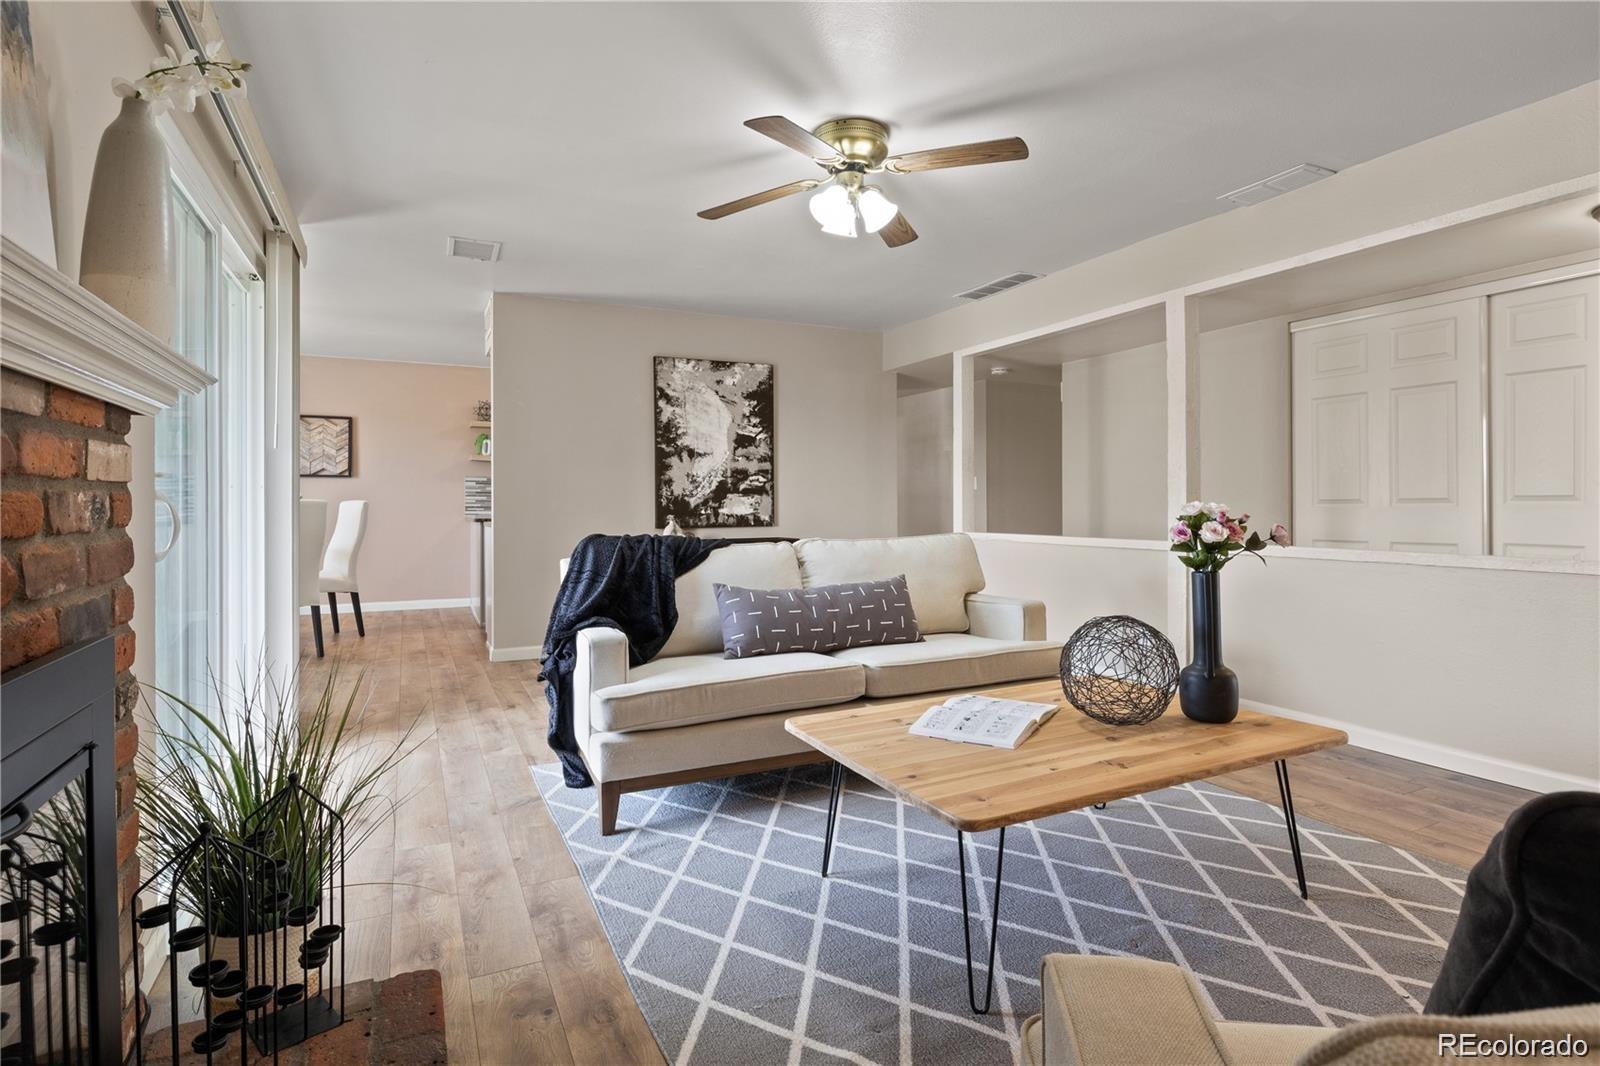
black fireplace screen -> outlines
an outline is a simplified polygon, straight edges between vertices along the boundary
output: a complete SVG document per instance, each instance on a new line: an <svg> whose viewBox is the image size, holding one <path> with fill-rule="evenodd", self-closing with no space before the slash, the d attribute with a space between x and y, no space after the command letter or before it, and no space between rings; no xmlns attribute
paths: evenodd
<svg viewBox="0 0 1600 1066"><path fill-rule="evenodd" d="M63 649L5 674L0 690L0 942L0 1063L117 1063L121 1052L120 968L118 962L114 773L115 677L113 640L104 638Z"/></svg>

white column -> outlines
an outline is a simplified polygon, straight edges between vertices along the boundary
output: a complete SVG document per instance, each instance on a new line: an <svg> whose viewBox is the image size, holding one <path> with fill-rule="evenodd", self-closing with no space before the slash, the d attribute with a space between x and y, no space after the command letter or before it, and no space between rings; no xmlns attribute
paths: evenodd
<svg viewBox="0 0 1600 1066"><path fill-rule="evenodd" d="M263 553L264 557L265 661L271 669L292 671L298 659L299 635L296 585L298 486L299 349L299 260L294 244L287 234L266 235L263 419Z"/></svg>
<svg viewBox="0 0 1600 1066"><path fill-rule="evenodd" d="M1200 445L1199 435L1198 310L1196 297L1170 294L1165 303L1167 419L1167 493L1169 518L1176 515L1184 503L1199 497ZM1188 570L1174 561L1167 571L1167 632L1183 660L1189 658L1188 603Z"/></svg>
<svg viewBox="0 0 1600 1066"><path fill-rule="evenodd" d="M952 460L953 494L953 529L958 532L970 532L979 529L976 512L975 360L956 352L952 360L953 401Z"/></svg>

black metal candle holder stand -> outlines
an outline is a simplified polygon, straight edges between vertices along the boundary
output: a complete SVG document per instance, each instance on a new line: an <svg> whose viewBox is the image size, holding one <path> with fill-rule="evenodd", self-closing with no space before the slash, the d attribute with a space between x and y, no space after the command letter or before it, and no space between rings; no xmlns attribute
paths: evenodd
<svg viewBox="0 0 1600 1066"><path fill-rule="evenodd" d="M180 1061L179 1010L180 971L202 995L206 1025L189 1044L209 1064L228 1051L235 1031L248 1034L238 1042L239 1063L250 1062L250 1043L278 1064L280 1051L342 1024L345 1014L345 820L290 774L288 783L243 823L242 840L233 840L203 822L195 840L139 885L130 911L136 943L140 930L167 928L172 1063ZM179 884L195 869L202 871L201 912L212 917L236 913L238 933L219 937L206 917L180 929ZM144 1034L150 1015L146 1005L138 1015L135 1062L145 1062ZM164 901L142 910L138 898L158 882L168 887ZM237 940L237 967L215 956L216 940ZM193 952L197 962L184 972L179 960ZM134 980L140 982L140 951L134 950ZM300 980L292 980L291 957L298 962ZM309 976L318 976L318 989L311 993Z"/></svg>
<svg viewBox="0 0 1600 1066"><path fill-rule="evenodd" d="M0 987L6 988L5 1003L17 1011L0 1010L0 1064L75 1063L91 1061L81 968L85 958L82 950L83 918L69 891L71 857L63 843L34 832L22 832L0 847L0 919L9 935L0 939Z"/></svg>

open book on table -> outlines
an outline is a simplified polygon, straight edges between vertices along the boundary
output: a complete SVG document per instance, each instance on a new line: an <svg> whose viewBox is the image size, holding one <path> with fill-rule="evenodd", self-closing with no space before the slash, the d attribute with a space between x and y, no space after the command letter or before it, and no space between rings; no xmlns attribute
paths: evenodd
<svg viewBox="0 0 1600 1066"><path fill-rule="evenodd" d="M913 735L1013 749L1021 744L1056 713L1059 705L1003 699L967 693L951 698L925 712L908 730Z"/></svg>

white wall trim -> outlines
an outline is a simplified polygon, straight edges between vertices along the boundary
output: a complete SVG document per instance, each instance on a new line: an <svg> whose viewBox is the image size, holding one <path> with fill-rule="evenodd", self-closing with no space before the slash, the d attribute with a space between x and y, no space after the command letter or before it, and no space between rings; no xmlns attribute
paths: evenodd
<svg viewBox="0 0 1600 1066"><path fill-rule="evenodd" d="M217 380L187 360L158 337L6 237L0 243L0 316L5 320L0 336L0 356L8 367L142 414L151 415L176 403L182 394L198 394Z"/></svg>
<svg viewBox="0 0 1600 1066"><path fill-rule="evenodd" d="M996 532L973 532L968 535L976 540L1050 544L1062 546L1127 550L1140 550L1165 552L1170 549L1167 541L1068 536L1044 534L1031 534Z"/></svg>
<svg viewBox="0 0 1600 1066"><path fill-rule="evenodd" d="M466 608L472 604L472 599L468 597L390 601L363 602L361 606L363 614L419 610ZM350 604L347 596L341 593L340 609L341 615L350 613ZM302 606L299 611L302 616L310 615L310 606Z"/></svg>
<svg viewBox="0 0 1600 1066"><path fill-rule="evenodd" d="M525 661L537 659L542 649L536 646L516 646L496 647L492 645L488 646L489 658L491 662Z"/></svg>
<svg viewBox="0 0 1600 1066"><path fill-rule="evenodd" d="M1449 770L1522 788L1545 793L1572 789L1595 790L1600 784L1582 777L1358 725L1336 719L1292 710L1246 698L1242 701L1252 709L1302 722L1346 731L1351 745Z"/></svg>
<svg viewBox="0 0 1600 1066"><path fill-rule="evenodd" d="M1443 554L1292 546L1273 550L1265 557L1269 562L1278 561L1308 560L1353 563L1373 563L1403 566L1427 566L1479 570L1600 576L1600 562L1594 561L1524 558L1504 556L1466 556ZM973 532L968 534L976 539L1024 542L1093 549L1168 551L1170 545L1166 541L1075 537L1051 535Z"/></svg>

